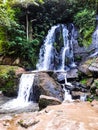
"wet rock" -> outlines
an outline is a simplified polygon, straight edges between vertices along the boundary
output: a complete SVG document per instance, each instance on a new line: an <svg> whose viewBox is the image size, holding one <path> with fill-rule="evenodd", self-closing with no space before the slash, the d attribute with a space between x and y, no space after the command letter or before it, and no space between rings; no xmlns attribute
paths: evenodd
<svg viewBox="0 0 98 130"><path fill-rule="evenodd" d="M65 76L66 74L66 78L69 79L73 79L78 78L78 70L76 69L72 69L66 72L65 71L63 72L56 72L55 76L56 76L57 79L60 83L60 81L64 81L65 80Z"/></svg>
<svg viewBox="0 0 98 130"><path fill-rule="evenodd" d="M37 101L38 103L40 95L52 96L53 97L58 98L61 102L63 99L63 95L64 93L62 88L60 84L51 77L45 72L40 72L36 73L34 82L33 87L34 85L33 90L33 96L35 97L35 101Z"/></svg>
<svg viewBox="0 0 98 130"><path fill-rule="evenodd" d="M78 70L76 69L71 69L71 70L67 72L67 79L71 79L78 78Z"/></svg>
<svg viewBox="0 0 98 130"><path fill-rule="evenodd" d="M65 78L66 72L56 72L55 76L58 82L65 81Z"/></svg>
<svg viewBox="0 0 98 130"><path fill-rule="evenodd" d="M39 108L42 109L48 106L53 105L57 105L61 104L61 101L56 98L43 95L41 95L39 99Z"/></svg>
<svg viewBox="0 0 98 130"><path fill-rule="evenodd" d="M90 93L85 93L78 91L72 91L71 94L73 99L81 99L81 97L84 97L85 98L91 95Z"/></svg>
<svg viewBox="0 0 98 130"><path fill-rule="evenodd" d="M74 88L70 90L75 91L87 92L88 91L86 86L82 84L79 82L72 82L72 88Z"/></svg>

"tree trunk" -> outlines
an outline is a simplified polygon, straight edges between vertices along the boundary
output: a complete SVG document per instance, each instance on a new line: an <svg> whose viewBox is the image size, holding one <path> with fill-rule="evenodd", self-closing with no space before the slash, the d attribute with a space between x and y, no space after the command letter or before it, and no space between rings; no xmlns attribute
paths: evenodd
<svg viewBox="0 0 98 130"><path fill-rule="evenodd" d="M32 21L30 21L29 26L29 30L28 28L29 33L28 36L31 41L32 39L32 31L33 33L32 25Z"/></svg>
<svg viewBox="0 0 98 130"><path fill-rule="evenodd" d="M26 14L26 33L27 39L28 41L29 33L28 35L29 30L28 32L29 28L29 24L28 17L28 11Z"/></svg>

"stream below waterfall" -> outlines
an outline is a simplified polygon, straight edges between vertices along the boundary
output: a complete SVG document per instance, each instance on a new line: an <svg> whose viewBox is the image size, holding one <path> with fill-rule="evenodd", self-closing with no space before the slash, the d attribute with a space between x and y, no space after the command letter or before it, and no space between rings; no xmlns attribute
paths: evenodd
<svg viewBox="0 0 98 130"><path fill-rule="evenodd" d="M13 99L10 100L10 98L4 97L3 96L0 100L0 113L3 114L11 113L15 112L20 113L26 111L34 111L38 110L38 104L33 102L34 101L30 99L30 94L33 93L33 86L34 78L34 74L22 74L20 79L19 88L18 94L17 98Z"/></svg>

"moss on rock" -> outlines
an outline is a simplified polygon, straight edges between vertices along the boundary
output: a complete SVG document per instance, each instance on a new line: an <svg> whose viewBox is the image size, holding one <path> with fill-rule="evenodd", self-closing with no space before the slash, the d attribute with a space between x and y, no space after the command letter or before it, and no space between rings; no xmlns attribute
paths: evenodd
<svg viewBox="0 0 98 130"><path fill-rule="evenodd" d="M11 97L16 96L17 96L18 82L19 76L16 75L16 73L19 68L18 66L14 66L4 65L0 65L0 91L2 91L4 95L9 96L13 96Z"/></svg>

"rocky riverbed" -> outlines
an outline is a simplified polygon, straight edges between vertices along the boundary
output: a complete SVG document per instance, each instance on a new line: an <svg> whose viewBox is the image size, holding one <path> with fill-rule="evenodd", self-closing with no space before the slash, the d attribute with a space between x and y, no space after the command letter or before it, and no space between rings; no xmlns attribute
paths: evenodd
<svg viewBox="0 0 98 130"><path fill-rule="evenodd" d="M73 102L70 102L72 103L67 102L60 104L62 105L49 106L46 108L40 111L18 114L17 114L13 116L7 116L0 118L0 130L37 130L98 130L98 101L93 101L92 103L88 102L84 102L77 101Z"/></svg>

